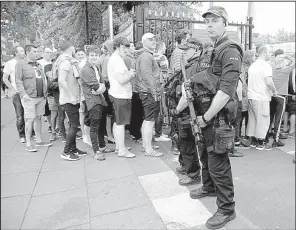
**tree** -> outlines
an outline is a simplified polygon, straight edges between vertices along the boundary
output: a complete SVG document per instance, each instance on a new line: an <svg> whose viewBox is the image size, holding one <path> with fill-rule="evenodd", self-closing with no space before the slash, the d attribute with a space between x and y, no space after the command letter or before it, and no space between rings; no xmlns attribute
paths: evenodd
<svg viewBox="0 0 296 230"><path fill-rule="evenodd" d="M100 44L103 42L102 35L102 14L107 8L110 3L113 7L113 26L115 35L124 30L133 23L133 7L140 5L148 8L156 13L159 9L167 9L169 12L169 16L172 16L170 12L176 12L180 11L181 16L183 12L187 14L196 10L191 8L192 5L197 5L200 3L180 2L159 2L151 3L126 1L114 2L102 2L1 2L1 26L2 32L6 33L15 38L20 38L27 37L37 45L42 45L46 46L57 43L61 35L68 35L73 41L75 46L81 46L86 44L86 33L89 32L90 43L95 44ZM88 32L86 26L86 9L88 14Z"/></svg>
<svg viewBox="0 0 296 230"><path fill-rule="evenodd" d="M1 33L5 34L9 37L13 37L17 40L28 38L32 42L35 38L35 29L36 31L35 23L30 23L35 20L33 19L32 14L34 12L37 5L41 5L44 3L26 2L9 2L1 2Z"/></svg>

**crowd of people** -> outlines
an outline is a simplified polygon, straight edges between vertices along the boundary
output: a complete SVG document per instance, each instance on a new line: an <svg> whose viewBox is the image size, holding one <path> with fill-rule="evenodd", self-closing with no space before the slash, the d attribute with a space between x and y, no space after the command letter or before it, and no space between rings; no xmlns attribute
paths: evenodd
<svg viewBox="0 0 296 230"><path fill-rule="evenodd" d="M280 147L284 145L279 139L295 138L295 57L284 54L283 50L276 50L273 54L266 46L258 47L257 52L249 51L243 52L239 45L230 42L225 32L228 21L228 15L222 7L215 7L206 12L203 16L208 27L213 44L203 44L186 29L182 29L176 33L176 47L169 60L165 55L166 47L164 42L156 40L156 36L151 33L145 33L141 41L135 44L123 37L118 37L113 40L108 40L99 47L94 45L88 46L87 50L75 47L68 37L60 37L58 54L48 47L42 48L42 58L39 49L33 45L17 46L13 49L14 58L5 64L3 72L3 81L12 94L12 100L15 108L17 128L21 142L26 144L25 149L30 152L38 151L37 147L51 146L56 140L66 143L60 157L66 160L75 161L86 155L86 151L77 148L75 140L80 139L93 148L93 158L100 161L105 160L105 154L115 152L119 157L132 158L139 154L125 145L125 134L127 129L136 143L141 144L143 153L147 156L160 157L164 155L154 143L158 141L172 141L171 153L179 155L179 165L175 171L188 176L178 182L183 186L203 182L203 186L197 190L193 190L190 195L194 199L209 196L217 196L218 212L208 221L207 226L216 228L235 218L233 195L233 186L231 169L228 157L243 157L238 149L254 147L258 150L269 150L274 147ZM180 73L184 64L188 78L198 84L192 87L197 118L204 138L203 146L197 147L190 125L190 114L187 110L186 92L184 83L180 81L174 92L176 101L169 101L165 85ZM46 117L51 135L49 141L42 140L42 116ZM171 131L168 137L162 131L163 123L171 125ZM219 76L219 80L206 83L204 79L214 76ZM273 138L272 146L268 145L269 137ZM221 143L216 144L217 138L221 138ZM201 88L200 82L207 86ZM35 146L31 141L35 137ZM209 83L216 85L211 88Z"/></svg>

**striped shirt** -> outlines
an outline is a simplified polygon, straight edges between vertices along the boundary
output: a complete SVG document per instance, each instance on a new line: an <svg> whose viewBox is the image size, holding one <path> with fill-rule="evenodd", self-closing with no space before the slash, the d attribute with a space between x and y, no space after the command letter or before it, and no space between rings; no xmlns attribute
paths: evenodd
<svg viewBox="0 0 296 230"><path fill-rule="evenodd" d="M170 66L173 74L181 70L181 59L184 63L185 66L187 64L186 55L186 50L182 49L181 49L178 47L176 47L172 54L170 62Z"/></svg>

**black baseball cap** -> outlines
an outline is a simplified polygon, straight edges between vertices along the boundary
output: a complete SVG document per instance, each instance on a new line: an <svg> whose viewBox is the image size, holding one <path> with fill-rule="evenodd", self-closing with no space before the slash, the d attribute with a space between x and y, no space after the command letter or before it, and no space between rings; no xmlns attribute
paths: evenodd
<svg viewBox="0 0 296 230"><path fill-rule="evenodd" d="M207 14L213 14L217 16L222 17L227 21L228 21L228 15L225 9L225 8L218 6L214 6L210 8L207 11L201 15L203 16L201 17L205 18Z"/></svg>

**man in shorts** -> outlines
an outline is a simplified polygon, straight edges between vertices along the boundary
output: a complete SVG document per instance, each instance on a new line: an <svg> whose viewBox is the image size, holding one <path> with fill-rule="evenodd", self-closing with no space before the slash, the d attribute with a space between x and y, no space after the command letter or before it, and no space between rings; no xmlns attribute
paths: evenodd
<svg viewBox="0 0 296 230"><path fill-rule="evenodd" d="M19 92L22 104L24 109L25 123L26 145L26 150L30 152L36 152L37 148L31 144L31 139L32 131L34 126L36 137L36 146L45 147L53 145L49 142L42 141L41 136L41 131L42 127L41 120L42 115L45 113L45 105L46 101L45 98L47 95L47 81L43 71L41 65L37 63L37 57L38 51L36 47L32 45L27 45L25 48L26 58L22 60L17 63L15 68L16 86Z"/></svg>
<svg viewBox="0 0 296 230"><path fill-rule="evenodd" d="M50 115L51 122L50 124L54 127L56 127L58 115L58 105L55 99L54 94L56 94L56 91L58 91L58 82L56 81L57 82L52 81L51 77L52 65L53 64L48 64L44 66L44 72L48 82L48 95L47 99L48 105L49 111L50 109L51 117ZM57 138L56 129L54 128L52 129L52 133L50 137L50 141L55 141Z"/></svg>
<svg viewBox="0 0 296 230"><path fill-rule="evenodd" d="M155 35L151 33L147 33L142 36L143 49L139 50L139 55L136 60L136 67L137 73L136 84L142 104L144 108L144 120L142 126L143 152L144 150L146 156L159 157L163 156L163 154L155 150L152 145L153 129L158 115L160 111L160 70L158 65L153 55L155 51L156 46L156 42Z"/></svg>
<svg viewBox="0 0 296 230"><path fill-rule="evenodd" d="M19 46L15 46L12 51L14 58L7 62L5 64L3 71L3 81L12 93L12 101L15 109L16 121L16 125L21 143L25 143L26 142L25 137L25 129L24 112L23 107L21 103L21 99L18 91L17 90L15 80L15 69L16 63L24 58L25 56L24 48ZM10 76L10 80L9 82L9 78Z"/></svg>
<svg viewBox="0 0 296 230"><path fill-rule="evenodd" d="M271 146L267 145L264 141L269 128L270 122L270 106L271 96L277 96L277 91L274 85L272 77L273 74L271 65L267 62L270 58L270 54L268 48L265 46L261 46L258 51L258 58L250 67L248 71L248 88L249 110L248 114L249 118L247 129L247 136L252 137L251 143L251 147L256 147L257 150L271 150Z"/></svg>
<svg viewBox="0 0 296 230"><path fill-rule="evenodd" d="M98 64L97 65L101 71L101 75L102 79L105 83L106 90L103 94L108 105L104 110L103 115L103 121L106 125L106 130L108 138L108 143L111 144L115 144L114 137L112 132L113 122L113 107L109 97L108 90L109 92L110 84L108 79L107 66L108 62L111 55L114 52L113 47L113 40L108 40L103 43L103 47L104 57L101 61L98 60L96 64Z"/></svg>
<svg viewBox="0 0 296 230"><path fill-rule="evenodd" d="M135 69L128 70L125 64L123 59L126 54L130 44L127 39L122 37L117 37L113 42L114 53L110 57L107 67L107 71L108 77L110 83L110 87L109 91L110 99L113 105L115 117L113 128L113 133L115 140L116 145L116 149L118 149L118 156L121 157L132 158L136 156L128 150L125 146L124 142L125 136L125 125L130 124L131 112L132 86L131 81L135 76Z"/></svg>

